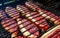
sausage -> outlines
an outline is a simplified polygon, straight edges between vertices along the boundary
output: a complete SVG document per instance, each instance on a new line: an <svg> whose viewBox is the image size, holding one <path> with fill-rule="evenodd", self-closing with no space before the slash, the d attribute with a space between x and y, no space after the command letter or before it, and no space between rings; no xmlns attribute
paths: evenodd
<svg viewBox="0 0 60 38"><path fill-rule="evenodd" d="M39 24L45 25L46 24L47 25L45 26L49 26L49 27L46 28L46 29L50 27L51 26L48 25L46 21L45 21L44 17L43 17L38 14L36 13L38 12L32 12L28 11L30 12L26 11L26 13L24 13L24 10L23 8L25 8L27 11L29 9L26 9L27 8L21 5L19 6L18 4L17 9L17 11L19 7L21 9L19 11L22 13L23 12L23 15L28 19L36 24L41 30L43 28L40 28L42 26ZM43 23L41 22L45 23L42 21L43 19L46 23L45 24L41 24ZM22 9L23 11L21 11ZM39 25L40 25L40 26L39 27ZM44 31L44 30L43 29L43 31Z"/></svg>
<svg viewBox="0 0 60 38"><path fill-rule="evenodd" d="M60 32L59 32L52 37L53 38L55 38L60 37Z"/></svg>
<svg viewBox="0 0 60 38"><path fill-rule="evenodd" d="M15 12L15 10L18 11L15 9L14 8L11 7L11 8L9 7L9 8L6 8L6 11L8 15L10 16L9 13L11 14L11 18L12 16L15 16L16 21L17 20L17 23L19 25L20 30L23 34L23 36L28 38L37 38L39 36L39 31L36 32L34 31L39 30L35 25L35 24L29 21L27 19L21 19L18 12ZM12 13L16 13L19 16L18 19L15 14L14 15L12 15ZM13 12L11 12L13 8ZM7 11L7 9L9 9L9 10ZM33 32L31 32L33 30ZM10 8L10 9L9 8ZM14 18L14 17L13 17ZM34 33L35 32L35 33ZM33 33L33 34L32 34Z"/></svg>
<svg viewBox="0 0 60 38"><path fill-rule="evenodd" d="M59 34L59 31L60 29L58 29L54 31L47 36L47 38L49 38L53 37L57 34Z"/></svg>
<svg viewBox="0 0 60 38"><path fill-rule="evenodd" d="M59 25L55 27L44 34L39 38L53 38L56 37L54 38L58 37L59 33L60 35L60 27L59 29L60 25Z"/></svg>

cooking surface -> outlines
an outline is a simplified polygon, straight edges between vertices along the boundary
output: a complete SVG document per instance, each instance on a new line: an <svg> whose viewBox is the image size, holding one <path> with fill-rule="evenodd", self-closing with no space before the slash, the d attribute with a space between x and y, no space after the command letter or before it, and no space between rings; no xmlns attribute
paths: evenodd
<svg viewBox="0 0 60 38"><path fill-rule="evenodd" d="M45 4L44 3L39 1L40 4L42 4L39 6L43 9L53 12L55 14L60 17L60 8L59 10L60 6L59 8L60 4L60 2L59 4L60 0L59 2L56 2L55 1L53 5L49 4L51 5ZM0 38L10 38L11 34L12 33L9 33L3 29L1 23L0 25ZM19 0L21 1L13 2L13 3L1 6L0 5L0 9L5 10L6 5L7 6L11 6L14 7L19 4L25 5L24 4L26 0ZM53 26L53 24L52 24L47 21L49 25ZM34 1L34 2L38 2L38 1ZM9 17L9 16L8 15L8 17ZM21 15L21 17L22 17L22 16ZM19 35L19 34L18 33L18 35Z"/></svg>

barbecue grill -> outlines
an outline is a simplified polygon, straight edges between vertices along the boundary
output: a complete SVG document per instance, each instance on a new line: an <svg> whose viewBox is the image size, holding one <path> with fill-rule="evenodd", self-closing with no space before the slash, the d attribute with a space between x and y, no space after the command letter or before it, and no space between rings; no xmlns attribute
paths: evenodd
<svg viewBox="0 0 60 38"><path fill-rule="evenodd" d="M60 11L59 11L60 9L55 10L56 8L59 8L58 6L56 8L54 7L55 5L50 5L50 6L44 5L43 3L38 2L39 0L36 1L36 0L34 1L34 0L14 0L12 1L12 0L11 1L7 0L7 1L2 1L2 3L1 3L2 5L0 7L1 10L5 11L5 9L8 6L16 8L17 5L21 4L21 5L24 5L26 1L31 1L35 3L42 8L40 8L51 12L58 16L58 17L60 17L60 13L59 13ZM6 30L4 30L4 28L2 26L1 22L0 22L0 38L11 38L11 33L10 32L8 32ZM39 35L39 37L36 38L40 38L45 33L57 26L54 26L54 24L53 23L51 23L47 20L46 21L50 25L50 28L44 32L44 31L41 30L41 29L39 29L32 33L32 34L38 31L41 33L41 35ZM18 29L18 35L17 36L19 36L22 35L24 32L21 33L21 32L19 31L20 29ZM20 15L22 19L26 18L26 17L22 16L22 13L20 13ZM10 17L8 14L6 14L9 19ZM34 28L34 27L31 27L31 28ZM10 2L9 4L8 2ZM52 6L53 6L53 9ZM16 21L16 22L18 22ZM57 3L56 3L57 4ZM15 20L15 19L14 20ZM0 20L1 21L1 20ZM29 20L30 21L30 20ZM31 21L32 22L32 21ZM35 23L34 23L35 24ZM30 35L31 35L31 34ZM29 35L28 36L29 36Z"/></svg>

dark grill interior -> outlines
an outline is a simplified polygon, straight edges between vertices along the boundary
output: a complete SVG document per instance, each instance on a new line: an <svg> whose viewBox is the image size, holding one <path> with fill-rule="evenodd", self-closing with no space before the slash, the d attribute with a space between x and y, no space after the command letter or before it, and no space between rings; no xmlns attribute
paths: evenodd
<svg viewBox="0 0 60 38"><path fill-rule="evenodd" d="M55 14L60 17L60 13L59 12L60 12L60 9L59 9L60 7L59 6L60 6L60 1L59 2L57 1L57 2L53 2L53 5L51 5L51 3L49 3L47 4L47 2L46 2L48 0L44 1L45 3L43 3L43 1L40 2L39 0L36 0L34 2L39 2L41 5L40 5L41 8L53 12ZM2 25L0 24L0 38L11 38L10 36L11 36L11 33L9 33L2 28ZM2 10L4 10L6 6L12 6L12 7L15 7L17 4L24 4L26 0L20 0L19 2L13 3L5 6L4 7ZM47 21L49 25L53 26L53 24L52 23L50 23ZM18 34L18 35L21 35L22 33ZM25 18L23 16L20 17ZM49 5L48 4L49 4ZM21 15L21 14L20 15ZM9 16L8 16L9 17ZM33 27L32 27L33 28Z"/></svg>

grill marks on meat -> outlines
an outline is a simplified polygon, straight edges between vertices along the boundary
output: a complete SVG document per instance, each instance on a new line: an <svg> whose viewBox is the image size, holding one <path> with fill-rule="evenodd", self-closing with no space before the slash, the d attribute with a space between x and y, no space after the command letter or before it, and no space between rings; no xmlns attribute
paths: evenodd
<svg viewBox="0 0 60 38"><path fill-rule="evenodd" d="M13 19L17 19L19 16L19 14L17 10L16 11L14 7L12 10L12 7L6 7L6 10L5 10L7 14L13 18Z"/></svg>
<svg viewBox="0 0 60 38"><path fill-rule="evenodd" d="M39 31L35 32L37 30L38 30L37 27L35 26L35 24L31 23L30 21L27 21L26 19L23 19L23 21L26 20L26 22L19 21L18 23L20 28L22 29L20 30L23 33L24 36L27 36L31 38L33 38L33 37L36 38L37 36L39 36ZM33 34L30 34L33 33ZM19 20L19 19L18 19ZM34 32L35 32L35 33ZM35 34L36 34L36 35ZM28 36L29 35L29 36Z"/></svg>
<svg viewBox="0 0 60 38"><path fill-rule="evenodd" d="M35 11L39 10L37 11L41 10L41 8L40 10L38 6L35 6L37 5L32 2L27 2L25 3L26 7L32 8L30 9L34 11Z"/></svg>
<svg viewBox="0 0 60 38"><path fill-rule="evenodd" d="M48 20L50 16L50 20L51 22L54 22L54 24L59 25L60 23L59 21L56 20L60 20L60 18L54 14L50 12L47 11L47 12L43 12L47 10L43 10L42 12L47 15ZM57 21L57 22L56 21ZM55 23L56 22L56 23ZM57 23L58 22L58 23Z"/></svg>
<svg viewBox="0 0 60 38"><path fill-rule="evenodd" d="M48 34L50 35L46 38L51 38L52 36L52 38L56 37L54 38L59 37L56 35L60 35L60 29L58 29L54 31L53 30L52 34Z"/></svg>
<svg viewBox="0 0 60 38"><path fill-rule="evenodd" d="M39 28L41 28L43 31L46 31L49 27L48 23L45 21L45 19L43 19L44 17L41 17L40 15L36 14L35 15L32 15L32 14L27 18L30 19L38 25ZM33 21L33 19L37 21ZM32 13L35 13L35 12L32 12ZM33 16L35 16L34 18ZM44 30L45 28L46 30ZM47 28L44 27L47 27ZM43 26L43 27L42 27ZM44 29L43 29L44 28Z"/></svg>
<svg viewBox="0 0 60 38"><path fill-rule="evenodd" d="M60 38L60 32L58 33L51 38L58 38L56 37Z"/></svg>
<svg viewBox="0 0 60 38"><path fill-rule="evenodd" d="M56 38L60 37L60 27L59 29L60 25L59 25L57 26L52 29L41 36L40 38Z"/></svg>
<svg viewBox="0 0 60 38"><path fill-rule="evenodd" d="M25 19L22 20L21 18L19 18L19 14L17 10L11 7L8 7L6 9L7 14L12 17L12 16L15 16L15 18L13 17L15 19L17 20L17 23L18 23L20 30L26 38L28 36L28 38L37 38L39 36L39 31L38 31L34 33L34 31L38 30L38 28L35 26L36 25ZM11 12L13 10L13 12ZM14 13L14 15L12 13ZM16 17L18 15L18 17ZM33 32L31 32L33 30ZM33 33L32 35L31 33ZM8 10L9 9L9 10ZM10 15L11 14L11 15ZM16 14L16 15L15 14ZM36 35L35 35L36 34Z"/></svg>
<svg viewBox="0 0 60 38"><path fill-rule="evenodd" d="M60 23L59 21L58 23L56 22L59 18L60 19L59 17L52 13L45 10L42 10L42 9L38 7L39 6L31 2L26 2L25 5L29 8L33 9L33 11L35 11L40 12L38 13L47 19L49 19L52 23L53 21L55 25L59 25Z"/></svg>
<svg viewBox="0 0 60 38"><path fill-rule="evenodd" d="M1 20L2 27L7 31L9 32L12 33L11 38L37 38L40 34L39 34L39 29L37 27L38 27L44 31L46 31L50 27L46 21L45 19L47 19L50 20L50 22L54 22L55 25L59 25L57 26L51 30L47 32L47 33L41 36L40 38L60 38L60 28L59 28L60 27L60 18L54 14L45 10L41 9L37 5L31 2L27 2L25 3L26 7L23 6L21 5L17 5L17 10L15 8L12 7L6 7L6 10L5 10L8 15L13 18L7 18L6 14L2 10L0 10L0 20ZM17 36L18 33L18 27L20 28L20 31L22 32L23 36ZM20 18L19 12L21 12L22 13L22 15L26 17L26 19L22 19ZM37 11L37 12L31 12L28 10L29 7L31 10L33 10L33 11ZM28 7L27 9L26 7ZM44 19L44 17L46 18ZM14 19L16 19L14 20ZM15 20L17 20L15 21ZM31 20L29 21L29 20ZM17 21L17 23L16 22ZM34 23L36 23L34 24ZM18 26L18 25L20 25ZM36 27L36 26L38 26ZM33 22L33 23L32 22Z"/></svg>
<svg viewBox="0 0 60 38"><path fill-rule="evenodd" d="M24 38L26 37L20 36L15 37L18 38Z"/></svg>
<svg viewBox="0 0 60 38"><path fill-rule="evenodd" d="M27 19L31 20L33 22L40 28L44 31L45 31L50 27L46 21L45 21L44 17L43 17L38 14L36 13L38 12L31 12L25 7L21 5L17 5L17 10L18 10L22 13L23 13L24 16L28 18ZM24 11L24 10L28 10L29 11ZM21 12L21 10L22 10L22 11Z"/></svg>
<svg viewBox="0 0 60 38"><path fill-rule="evenodd" d="M1 10L0 11L0 15L2 15L0 19L1 19L1 23L3 28L7 31L11 33L12 33L11 38L15 37L15 35L16 37L18 32L17 29L18 31L18 26L16 25L19 25L15 22L16 21L11 18L7 18L6 14Z"/></svg>
<svg viewBox="0 0 60 38"><path fill-rule="evenodd" d="M6 14L1 10L0 11L0 20L5 19L3 18L7 18Z"/></svg>

